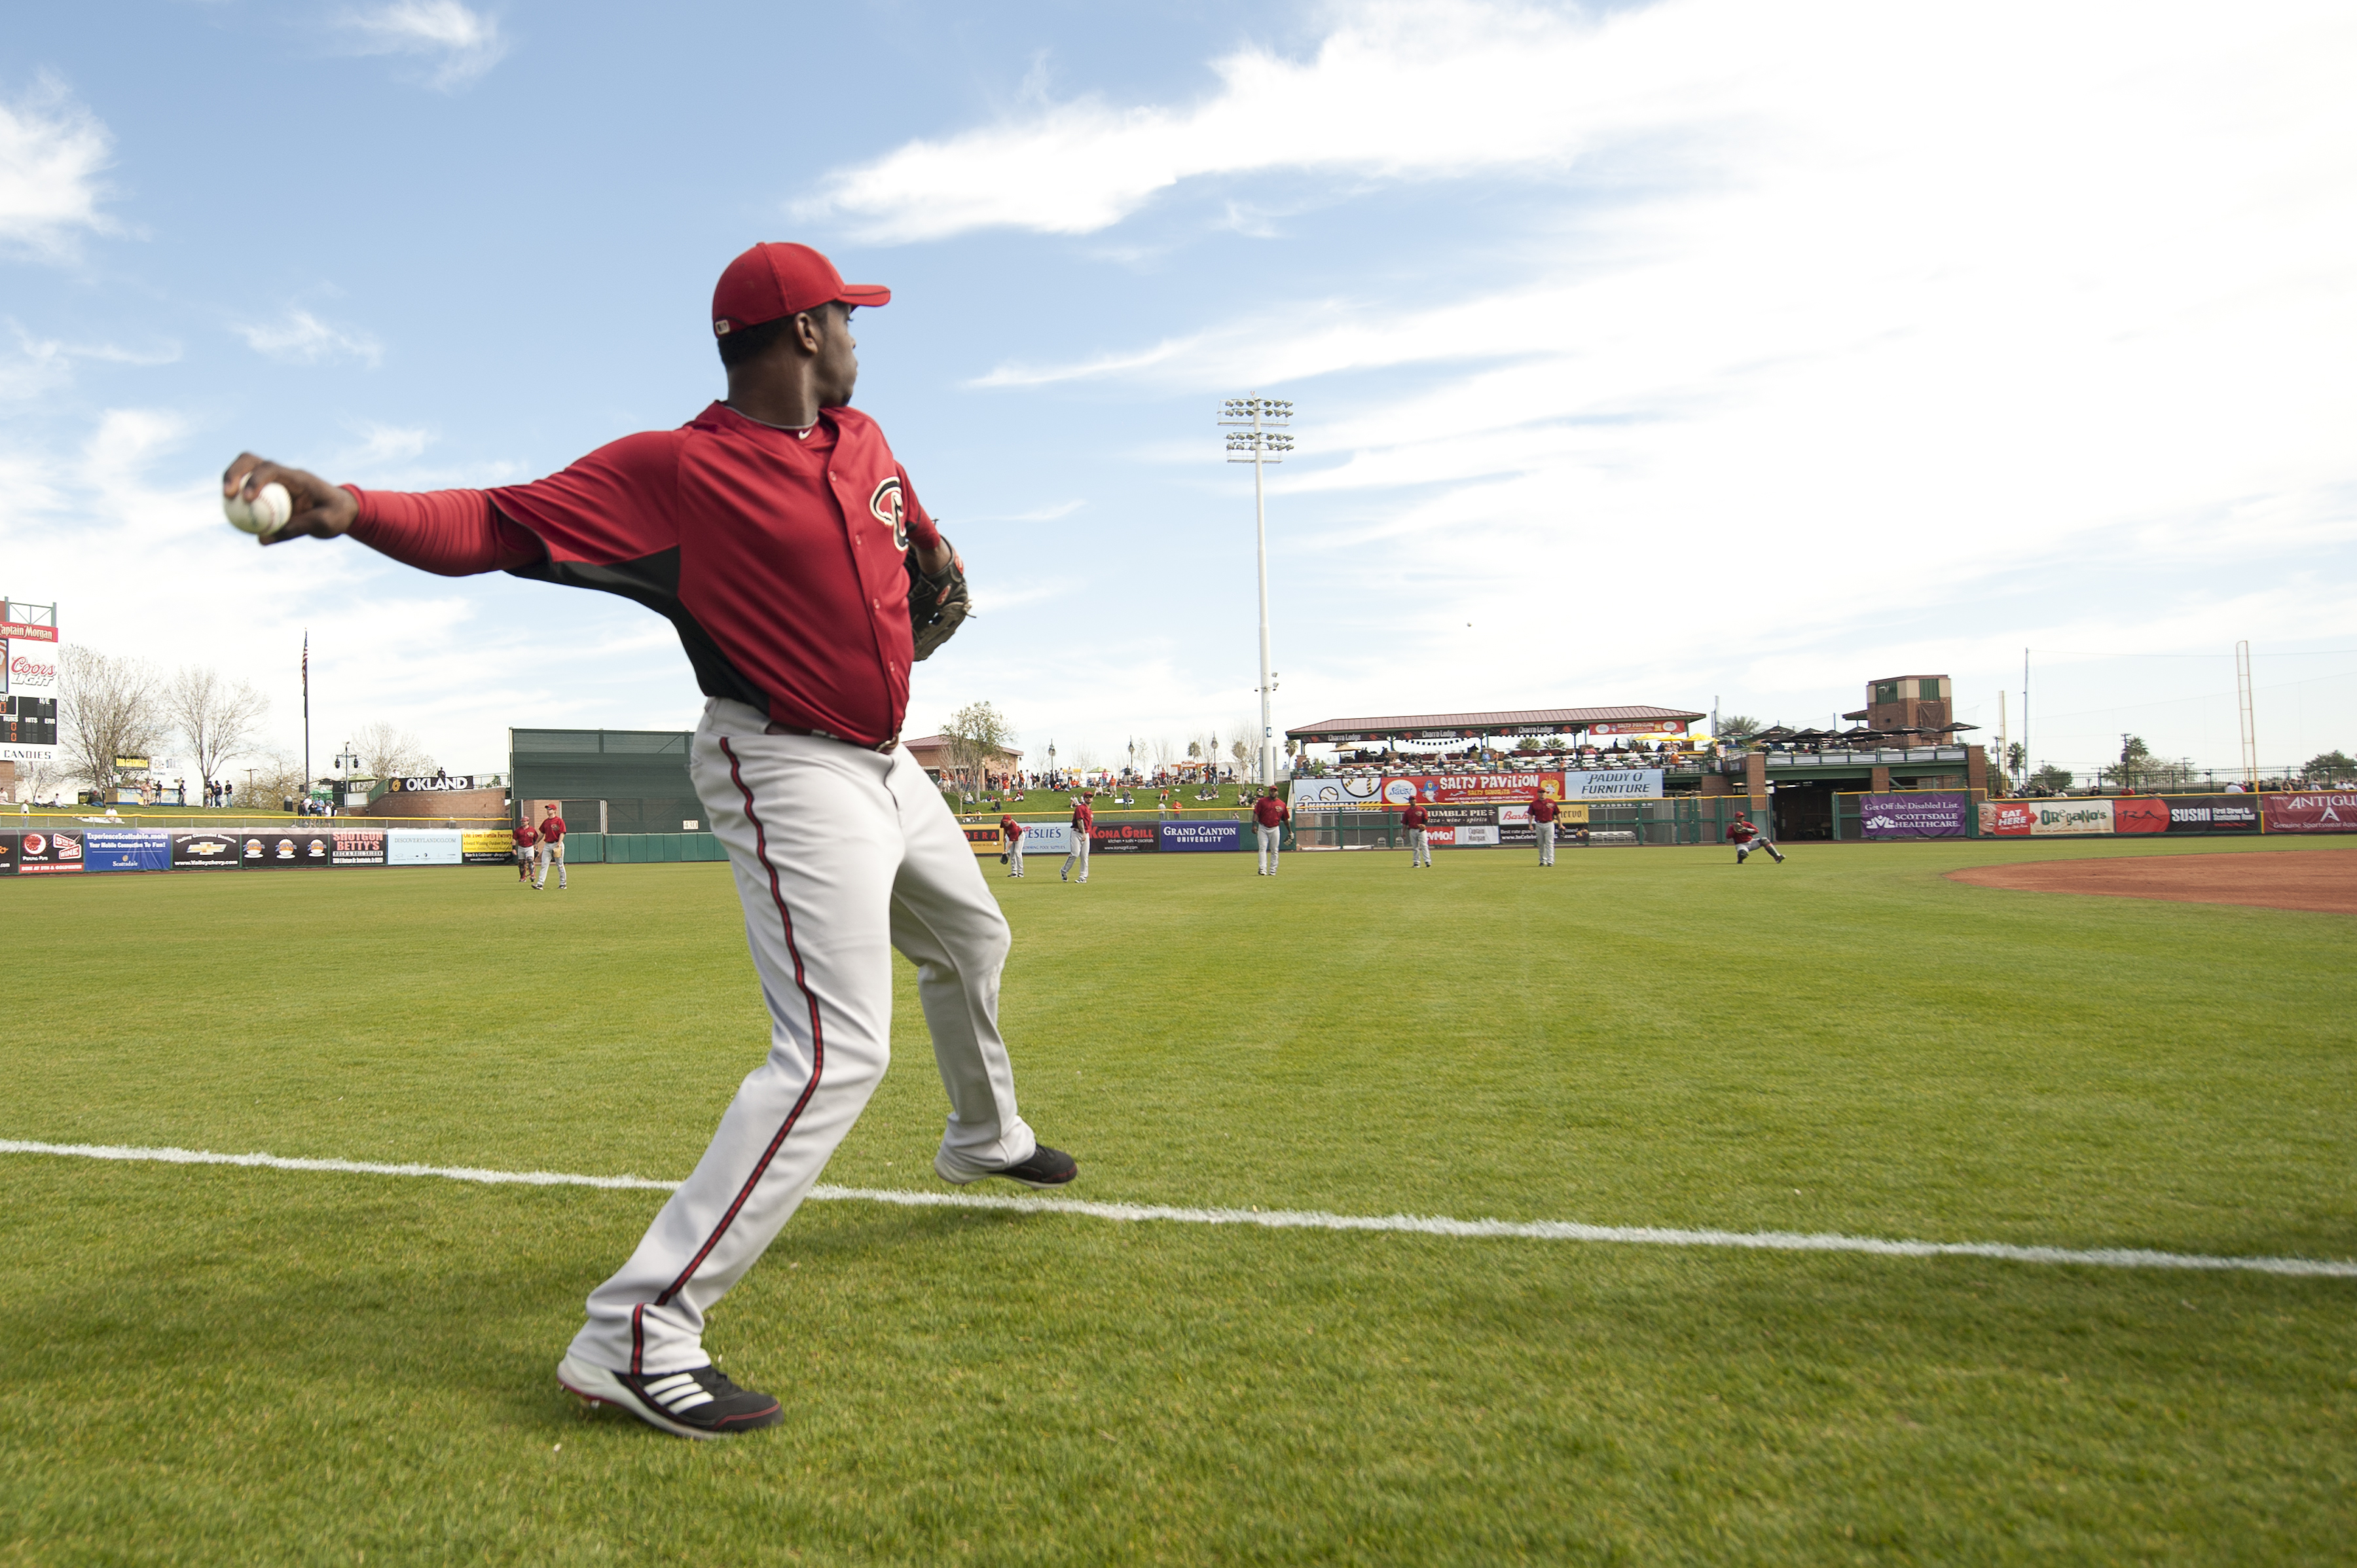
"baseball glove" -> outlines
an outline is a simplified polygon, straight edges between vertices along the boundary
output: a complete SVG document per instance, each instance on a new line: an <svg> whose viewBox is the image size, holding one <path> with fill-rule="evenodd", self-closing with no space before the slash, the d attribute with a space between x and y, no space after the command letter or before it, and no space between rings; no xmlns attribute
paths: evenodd
<svg viewBox="0 0 2357 1568"><path fill-rule="evenodd" d="M928 576L921 568L917 551L911 547L904 559L909 580L909 605L916 660L923 660L957 632L973 608L966 578L952 549L949 564L939 576Z"/></svg>

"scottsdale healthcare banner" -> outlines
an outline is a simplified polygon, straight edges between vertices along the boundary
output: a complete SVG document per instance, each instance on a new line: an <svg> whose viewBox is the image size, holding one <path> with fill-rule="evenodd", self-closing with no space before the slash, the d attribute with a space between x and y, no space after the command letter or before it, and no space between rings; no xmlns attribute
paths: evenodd
<svg viewBox="0 0 2357 1568"><path fill-rule="evenodd" d="M1870 839L1917 839L1966 836L1969 797L1963 793L1933 792L1864 794L1859 804L1864 837Z"/></svg>
<svg viewBox="0 0 2357 1568"><path fill-rule="evenodd" d="M2268 794L2262 796L2264 828L2266 833L2294 832L2301 833L2357 832L2357 793L2330 791L2299 793Z"/></svg>

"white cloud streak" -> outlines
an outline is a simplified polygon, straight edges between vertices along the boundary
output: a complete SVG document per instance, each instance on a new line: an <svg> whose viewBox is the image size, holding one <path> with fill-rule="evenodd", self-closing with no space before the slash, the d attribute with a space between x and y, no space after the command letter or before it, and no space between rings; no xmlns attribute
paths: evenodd
<svg viewBox="0 0 2357 1568"><path fill-rule="evenodd" d="M43 76L28 92L11 102L0 102L0 247L50 260L70 259L80 235L114 231L117 226L99 209L105 192L100 177L112 160L112 138L106 127L70 97L61 81Z"/></svg>
<svg viewBox="0 0 2357 1568"><path fill-rule="evenodd" d="M453 91L468 85L484 75L504 57L510 48L496 17L453 0L398 0L393 4L344 18L349 51L367 55L401 55L420 57L433 67L428 84L439 91Z"/></svg>
<svg viewBox="0 0 2357 1568"><path fill-rule="evenodd" d="M275 322L239 324L235 328L255 352L287 363L316 364L352 360L374 366L382 360L382 348L376 338L364 332L335 326L299 306L289 306Z"/></svg>

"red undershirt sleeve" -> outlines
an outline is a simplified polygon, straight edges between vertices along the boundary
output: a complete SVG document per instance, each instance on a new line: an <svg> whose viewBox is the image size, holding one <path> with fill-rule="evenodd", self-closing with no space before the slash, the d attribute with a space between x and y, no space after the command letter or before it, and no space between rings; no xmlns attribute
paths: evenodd
<svg viewBox="0 0 2357 1568"><path fill-rule="evenodd" d="M349 532L361 542L404 564L441 575L460 576L525 566L542 560L546 553L537 539L499 513L486 491L460 489L417 493L370 491L346 485L359 501L359 514Z"/></svg>

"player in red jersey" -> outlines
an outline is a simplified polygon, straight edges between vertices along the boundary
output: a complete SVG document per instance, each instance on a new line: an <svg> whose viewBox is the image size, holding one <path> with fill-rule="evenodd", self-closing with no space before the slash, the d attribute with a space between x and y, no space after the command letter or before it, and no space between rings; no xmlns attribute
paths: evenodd
<svg viewBox="0 0 2357 1568"><path fill-rule="evenodd" d="M1084 790L1073 799L1070 830L1071 845L1060 874L1060 880L1069 879L1076 865L1079 872L1078 881L1083 884L1088 880L1091 841L1093 824L1092 794Z"/></svg>
<svg viewBox="0 0 2357 1568"><path fill-rule="evenodd" d="M1726 838L1736 846L1738 865L1743 865L1753 849L1765 849L1780 865L1784 858L1775 844L1751 822L1744 813L1738 811L1736 821L1727 827Z"/></svg>
<svg viewBox="0 0 2357 1568"><path fill-rule="evenodd" d="M1429 812L1421 800L1412 800L1401 814L1401 823L1407 835L1412 853L1411 868L1430 868L1431 854L1428 839Z"/></svg>
<svg viewBox="0 0 2357 1568"><path fill-rule="evenodd" d="M511 831L520 885L529 885L532 881L536 854L537 831L529 820L519 820Z"/></svg>
<svg viewBox="0 0 2357 1568"><path fill-rule="evenodd" d="M1003 813L999 825L1010 877L1019 878L1024 875L1021 842L1025 831L1023 825L1011 817L1011 813Z"/></svg>
<svg viewBox="0 0 2357 1568"><path fill-rule="evenodd" d="M1289 821L1289 809L1277 796L1274 787L1269 787L1253 807L1253 814L1256 828L1259 861L1258 874L1267 875L1276 875L1283 824Z"/></svg>
<svg viewBox="0 0 2357 1568"><path fill-rule="evenodd" d="M1539 849L1539 864L1543 866L1554 866L1557 820L1560 813L1558 804L1544 793L1543 789L1534 789L1528 812L1534 828Z"/></svg>
<svg viewBox="0 0 2357 1568"><path fill-rule="evenodd" d="M557 1369L565 1386L678 1434L704 1438L776 1423L780 1404L721 1374L700 1345L707 1314L789 1219L870 1097L888 1058L894 947L913 961L951 1110L934 1168L955 1185L1000 1175L1039 1187L1071 1181L1076 1162L1040 1144L1018 1113L996 1008L1008 927L948 805L899 741L914 653L911 562L924 583L954 582L953 560L876 424L848 406L858 370L850 309L888 301L885 288L846 285L827 258L803 245L759 244L732 261L716 289L711 315L729 392L679 429L626 436L546 479L490 491L366 492L242 454L224 475L224 496L285 483L296 510L264 543L347 534L404 562L450 576L490 571L622 595L673 621L708 701L691 751L691 773L733 870L770 1026L768 1058L742 1081L706 1153L662 1208L629 1261L588 1297L587 1320Z"/></svg>
<svg viewBox="0 0 2357 1568"><path fill-rule="evenodd" d="M544 889L552 861L556 868L560 891L567 886L563 840L567 830L555 803L548 802L544 805L544 816L538 826L538 870L534 884L535 891Z"/></svg>

